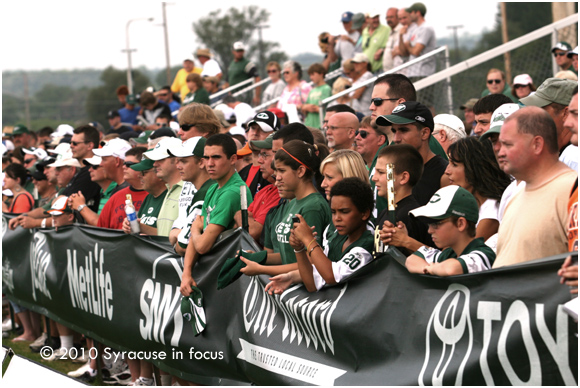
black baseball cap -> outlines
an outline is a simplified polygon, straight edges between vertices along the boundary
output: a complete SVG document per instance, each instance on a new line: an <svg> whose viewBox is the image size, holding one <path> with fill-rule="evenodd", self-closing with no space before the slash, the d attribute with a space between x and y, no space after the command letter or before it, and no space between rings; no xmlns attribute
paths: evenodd
<svg viewBox="0 0 580 388"><path fill-rule="evenodd" d="M415 101L407 101L409 102L404 102L394 108L391 115L379 116L376 120L377 125L382 126L389 126L392 124L407 124L418 123L428 128L433 132L434 126L433 117L431 111L424 105Z"/></svg>

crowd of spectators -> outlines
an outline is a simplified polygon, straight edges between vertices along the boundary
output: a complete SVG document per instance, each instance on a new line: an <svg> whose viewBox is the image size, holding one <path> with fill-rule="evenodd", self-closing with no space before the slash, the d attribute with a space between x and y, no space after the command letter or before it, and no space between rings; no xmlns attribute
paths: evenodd
<svg viewBox="0 0 580 388"><path fill-rule="evenodd" d="M193 58L185 60L172 85L131 95L123 85L116 92L121 106L108 112L109 129L97 123L31 130L19 124L3 132L2 152L3 212L16 214L9 222L10 229L61 227L75 223L134 233L124 211L128 195L138 215L140 234L165 236L185 265L179 290L187 297L196 285L196 263L205 257L222 231L242 226L239 186L246 186L249 208L248 230L263 251L240 253L226 263L231 277L223 279L223 287L239 276L271 275L266 291L279 294L295 283L303 283L309 292L340 282L394 245L408 257L405 264L410 272L440 276L473 273L577 250L578 81L557 77L534 81L527 73L515 76L511 84L501 69L489 69L485 78L487 89L461 106L465 119L446 113L434 115L431 101L419 101L413 83L435 72L431 60L383 76L343 97L320 115L319 104L324 99L433 50L436 44L433 29L425 19L427 9L421 2L404 9L388 8L385 25L381 24L382 10L365 14L342 13L345 35L320 34L320 45L326 55L325 62L308 67L311 84L302 79L302 66L294 61L266 64L270 84L262 92L256 88L250 102L229 94L212 110L211 94L249 79L259 80L256 66L244 56L246 47L242 41L233 44L234 60L224 73L207 49L201 48L194 53L203 68L196 68ZM54 335L60 339L53 361L57 361L79 336L63 324L43 331L37 314L12 304L24 333L14 341L29 341L36 352ZM152 366L145 360L126 360L126 364L107 366L107 382L136 385L152 385ZM577 73L578 50L561 41L551 50L562 70ZM577 293L577 266L568 258L558 274ZM90 381L96 375L96 360L88 360L70 375ZM344 72L331 87L323 77L334 68ZM171 383L171 375L162 374L163 383Z"/></svg>

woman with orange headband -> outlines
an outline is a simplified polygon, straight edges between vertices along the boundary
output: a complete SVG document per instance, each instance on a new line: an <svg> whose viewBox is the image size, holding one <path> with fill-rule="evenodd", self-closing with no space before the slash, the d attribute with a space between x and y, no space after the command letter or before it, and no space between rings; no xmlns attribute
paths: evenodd
<svg viewBox="0 0 580 388"><path fill-rule="evenodd" d="M284 145L275 155L276 183L280 197L288 200L268 215L268 221L265 226L265 234L264 245L268 253L265 266L243 257L239 258L247 265L239 271L247 275L265 274L274 275L298 269L294 249L289 245L290 232L293 226L293 217L299 213L309 225L314 227L314 231L317 235L314 242L322 244L322 233L331 222L331 212L327 201L316 189L313 182L313 177L319 173L320 160L318 156L316 147L300 140L292 140Z"/></svg>

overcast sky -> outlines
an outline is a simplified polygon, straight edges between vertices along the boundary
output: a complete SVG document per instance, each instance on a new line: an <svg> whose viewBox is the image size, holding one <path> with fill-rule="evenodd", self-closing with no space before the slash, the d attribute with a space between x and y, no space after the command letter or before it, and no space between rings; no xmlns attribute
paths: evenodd
<svg viewBox="0 0 580 388"><path fill-rule="evenodd" d="M137 1L79 1L71 2L55 1L43 2L11 1L3 3L1 15L2 43L2 70L80 69L87 68L102 69L111 65L119 69L127 69L127 55L121 51L126 47L125 27L130 19L154 17L155 21L133 21L130 27L130 46L137 50L132 56L133 67L144 65L150 68L165 68L165 50L162 24L162 6L160 2ZM179 64L196 49L201 46L193 32L191 23L219 8L224 11L233 6L238 8L249 5L256 5L271 12L269 28L263 31L264 39L279 42L283 50L290 56L306 52L319 53L317 37L320 32L327 31L333 34L343 33L340 17L344 11L368 13L372 8L361 7L361 2L340 0L330 1L304 1L241 0L194 1L175 1L167 6L169 48L171 65ZM446 26L455 25L464 25L459 31L460 36L466 32L477 34L494 26L498 3L490 1L440 1L428 0L423 2L427 8L426 20L434 26L438 37L450 36L451 30ZM388 5L374 8L381 13L381 23L385 24L384 17ZM388 3L382 2L364 1L369 6ZM410 6L413 1L409 0L397 5Z"/></svg>

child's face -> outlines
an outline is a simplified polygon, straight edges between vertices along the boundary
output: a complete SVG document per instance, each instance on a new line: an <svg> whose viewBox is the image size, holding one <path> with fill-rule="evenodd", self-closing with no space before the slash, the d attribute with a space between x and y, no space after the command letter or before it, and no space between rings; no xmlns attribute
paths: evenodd
<svg viewBox="0 0 580 388"><path fill-rule="evenodd" d="M276 180L275 184L278 189L280 197L282 198L291 199L295 197L295 192L300 182L297 171L292 169L292 168L279 160L275 160L276 174Z"/></svg>
<svg viewBox="0 0 580 388"><path fill-rule="evenodd" d="M377 190L377 195L387 199L388 192L387 183L386 165L390 163L394 163L393 159L387 156L383 156L378 158L375 168L375 172L372 179L375 183ZM400 182L400 177L394 173L395 183L394 187L396 192L400 186L397 182Z"/></svg>
<svg viewBox="0 0 580 388"><path fill-rule="evenodd" d="M333 196L331 199L331 203L332 221L339 235L347 235L351 234L366 224L366 218L368 218L368 214L361 213L352 202L351 198L344 196Z"/></svg>
<svg viewBox="0 0 580 388"><path fill-rule="evenodd" d="M311 81L315 84L319 83L322 79L323 79L322 74L316 72L312 72L314 73L309 74Z"/></svg>
<svg viewBox="0 0 580 388"><path fill-rule="evenodd" d="M455 238L459 232L458 227L454 225L451 218L447 218L442 220L437 221L433 220L428 225L428 232L431 236L435 244L439 249L443 249L449 247L454 244Z"/></svg>
<svg viewBox="0 0 580 388"><path fill-rule="evenodd" d="M186 83L188 88L189 88L190 91L194 91L192 90L196 89L196 85L194 81L187 81Z"/></svg>

